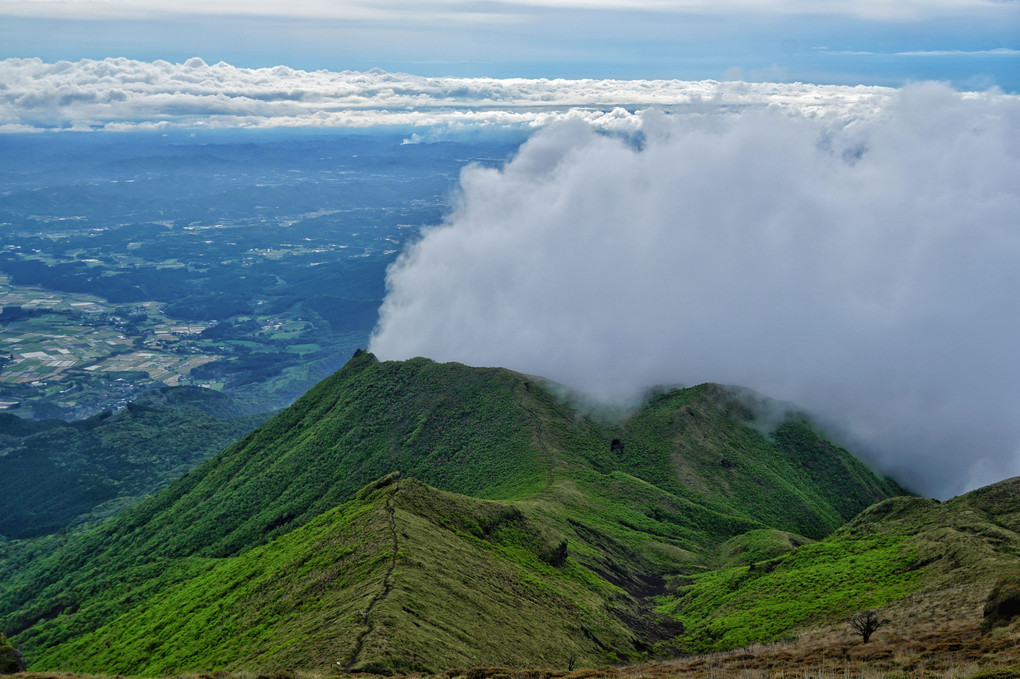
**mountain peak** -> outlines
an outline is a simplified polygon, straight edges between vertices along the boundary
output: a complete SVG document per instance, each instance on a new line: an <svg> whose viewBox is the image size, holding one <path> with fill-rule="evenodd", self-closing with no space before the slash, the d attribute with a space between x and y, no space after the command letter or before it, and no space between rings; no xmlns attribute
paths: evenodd
<svg viewBox="0 0 1020 679"><path fill-rule="evenodd" d="M675 636L679 624L655 612L649 596L667 593L671 580L699 573L725 559L789 550L829 534L861 509L896 492L845 451L820 438L805 420L790 418L769 434L749 425L746 405L716 384L662 392L629 417L613 424L588 416L546 381L501 368L477 368L425 359L381 362L365 351L275 417L156 495L30 565L30 577L0 589L1 621L38 665L130 674L173 673L221 667L271 669L302 666L406 672L477 663L560 666L572 656L594 666L620 654L645 652ZM175 643L147 651L146 640L172 629Z"/></svg>

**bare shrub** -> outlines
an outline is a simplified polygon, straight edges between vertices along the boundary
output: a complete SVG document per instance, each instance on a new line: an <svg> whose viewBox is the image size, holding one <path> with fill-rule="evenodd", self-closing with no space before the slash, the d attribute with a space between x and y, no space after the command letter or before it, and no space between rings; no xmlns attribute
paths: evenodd
<svg viewBox="0 0 1020 679"><path fill-rule="evenodd" d="M861 635L863 644L867 644L873 633L885 623L881 618L876 611L869 609L855 614L848 619L848 623L852 629Z"/></svg>

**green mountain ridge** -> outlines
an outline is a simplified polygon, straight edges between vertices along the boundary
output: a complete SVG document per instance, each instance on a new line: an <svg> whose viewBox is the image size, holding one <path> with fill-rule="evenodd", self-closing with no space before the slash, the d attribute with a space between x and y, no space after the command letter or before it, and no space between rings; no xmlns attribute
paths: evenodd
<svg viewBox="0 0 1020 679"><path fill-rule="evenodd" d="M393 480L366 492L267 545L216 563L186 583L139 605L97 631L72 640L39 659L47 665L61 667L85 655L84 671L128 672L155 676L174 672L252 666L273 670L301 666L321 672L337 665L352 670L427 671L486 658L502 663L564 664L572 654L588 662L601 662L609 649L634 650L634 636L613 604L619 593L575 564L555 564L556 544L513 506L448 494L412 480Z"/></svg>
<svg viewBox="0 0 1020 679"><path fill-rule="evenodd" d="M472 368L420 359L385 363L363 353L274 418L156 495L92 530L34 550L0 543L8 559L0 569L0 626L25 653L31 668L153 676L199 670L360 669L384 672L435 671L454 665L595 666L619 659L724 647L840 616L848 606L879 605L916 592L917 550L897 535L848 537L860 511L905 491L893 482L876 476L847 452L822 439L804 418L794 413L764 433L748 395L712 384L655 393L637 412L619 421L606 421L579 410L543 380L496 368ZM830 602L803 615L773 615L770 628L754 627L743 587L791 572L777 596L791 601L825 581L824 573L796 588L799 567L829 570L873 560L878 571L905 574L869 600L830 586Z"/></svg>

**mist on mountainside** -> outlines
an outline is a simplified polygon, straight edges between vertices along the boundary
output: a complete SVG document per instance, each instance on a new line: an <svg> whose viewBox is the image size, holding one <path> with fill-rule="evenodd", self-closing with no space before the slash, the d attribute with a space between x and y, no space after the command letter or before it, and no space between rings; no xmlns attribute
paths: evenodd
<svg viewBox="0 0 1020 679"><path fill-rule="evenodd" d="M1020 368L1014 344L1020 328L1020 189L1020 100L997 92L962 94L931 83L905 87L877 114L840 122L762 110L737 113L712 110L681 116L645 114L639 134L626 138L604 135L581 123L554 126L535 134L503 169L470 168L463 173L461 202L444 224L429 231L394 264L370 349L384 360L421 355L476 365L498 365L551 378L604 401L631 402L652 384L714 382L743 385L802 406L858 442L879 466L918 492L946 497L1020 472Z"/></svg>

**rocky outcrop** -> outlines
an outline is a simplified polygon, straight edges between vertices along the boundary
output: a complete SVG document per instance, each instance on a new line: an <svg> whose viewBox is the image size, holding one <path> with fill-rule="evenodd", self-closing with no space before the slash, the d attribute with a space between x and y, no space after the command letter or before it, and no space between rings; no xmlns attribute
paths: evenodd
<svg viewBox="0 0 1020 679"><path fill-rule="evenodd" d="M986 632L995 627L1007 625L1016 617L1020 615L1020 570L999 577L989 596L984 609L984 617L981 629Z"/></svg>
<svg viewBox="0 0 1020 679"><path fill-rule="evenodd" d="M25 660L21 652L14 648L3 634L4 633L0 633L0 674L14 674L20 672L24 672L26 668Z"/></svg>

